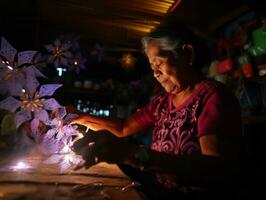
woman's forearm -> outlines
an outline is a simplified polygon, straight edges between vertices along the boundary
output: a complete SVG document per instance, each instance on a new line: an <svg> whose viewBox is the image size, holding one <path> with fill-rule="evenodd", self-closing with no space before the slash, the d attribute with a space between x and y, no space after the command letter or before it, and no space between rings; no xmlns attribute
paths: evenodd
<svg viewBox="0 0 266 200"><path fill-rule="evenodd" d="M83 115L77 122L78 124L82 124L95 131L106 130L110 132L114 135L118 137L126 137L130 135L134 134L142 130L143 128L142 126L137 123L134 119L135 118L129 117L128 119L122 120L124 119L114 118L105 118L96 116L88 115Z"/></svg>

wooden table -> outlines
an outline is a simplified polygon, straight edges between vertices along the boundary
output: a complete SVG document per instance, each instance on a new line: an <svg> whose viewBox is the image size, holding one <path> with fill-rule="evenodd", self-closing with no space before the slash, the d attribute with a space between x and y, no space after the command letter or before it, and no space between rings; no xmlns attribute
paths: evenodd
<svg viewBox="0 0 266 200"><path fill-rule="evenodd" d="M17 199L30 200L51 200L55 199L66 200L72 200L79 199L77 200L90 199L104 199L139 200L144 199L143 195L135 190L135 187L131 187L133 182L115 165L111 165L106 163L100 163L87 170L85 169L74 171L70 169L60 175L57 165L47 165L43 164L43 158L31 156L25 157L13 157L15 156L5 157L5 161L3 161L3 157L1 156L2 161L0 161L0 200L13 200ZM26 170L15 170L10 169L11 164L21 161L28 164L33 168Z"/></svg>

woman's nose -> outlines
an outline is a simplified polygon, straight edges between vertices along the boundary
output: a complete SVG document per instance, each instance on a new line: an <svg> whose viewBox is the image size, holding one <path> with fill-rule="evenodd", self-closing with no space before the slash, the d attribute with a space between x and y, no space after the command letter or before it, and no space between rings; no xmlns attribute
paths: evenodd
<svg viewBox="0 0 266 200"><path fill-rule="evenodd" d="M155 70L154 69L153 74L156 79L158 79L162 73L160 70Z"/></svg>

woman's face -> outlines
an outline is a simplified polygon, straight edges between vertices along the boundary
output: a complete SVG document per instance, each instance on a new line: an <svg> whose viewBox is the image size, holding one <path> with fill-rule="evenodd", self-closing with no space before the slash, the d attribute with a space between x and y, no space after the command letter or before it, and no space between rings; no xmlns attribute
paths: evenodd
<svg viewBox="0 0 266 200"><path fill-rule="evenodd" d="M182 90L185 76L185 70L184 70L186 66L184 60L180 58L180 62L173 61L173 57L170 56L172 55L164 56L160 55L160 46L155 42L151 42L147 44L146 52L147 56L151 65L151 68L153 71L154 76L162 86L168 93L177 94Z"/></svg>

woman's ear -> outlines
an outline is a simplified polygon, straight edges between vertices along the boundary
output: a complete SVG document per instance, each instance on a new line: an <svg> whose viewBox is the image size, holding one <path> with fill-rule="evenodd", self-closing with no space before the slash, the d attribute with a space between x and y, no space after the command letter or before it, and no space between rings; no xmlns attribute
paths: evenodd
<svg viewBox="0 0 266 200"><path fill-rule="evenodd" d="M195 57L194 49L192 45L187 43L188 44L184 44L182 47L183 50L188 57L189 61L188 63L190 66L193 65Z"/></svg>

